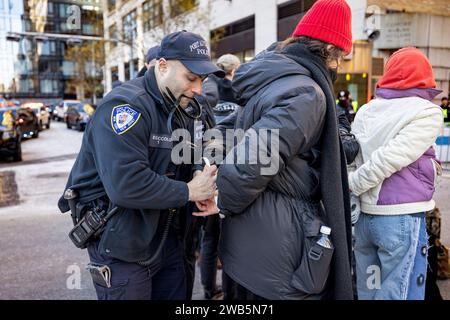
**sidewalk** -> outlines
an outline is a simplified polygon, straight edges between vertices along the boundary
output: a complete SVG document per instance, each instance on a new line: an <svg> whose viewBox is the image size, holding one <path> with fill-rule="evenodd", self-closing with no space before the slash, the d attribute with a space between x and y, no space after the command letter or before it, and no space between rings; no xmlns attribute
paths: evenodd
<svg viewBox="0 0 450 320"><path fill-rule="evenodd" d="M441 225L441 242L448 247L450 247L450 171L446 170L438 183L435 194L434 198L437 206L440 210L442 218ZM441 281L437 281L440 288L441 294L445 300L450 300L450 279Z"/></svg>

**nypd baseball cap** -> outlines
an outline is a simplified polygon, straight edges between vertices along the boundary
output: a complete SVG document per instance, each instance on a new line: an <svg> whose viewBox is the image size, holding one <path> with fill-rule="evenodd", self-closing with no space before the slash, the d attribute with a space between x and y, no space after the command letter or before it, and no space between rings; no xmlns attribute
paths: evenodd
<svg viewBox="0 0 450 320"><path fill-rule="evenodd" d="M206 41L199 35L184 30L169 34L162 39L157 59L162 58L168 60L179 60L188 69L193 73L197 75L204 76L211 74L213 74L221 78L225 77L225 72L212 63Z"/></svg>

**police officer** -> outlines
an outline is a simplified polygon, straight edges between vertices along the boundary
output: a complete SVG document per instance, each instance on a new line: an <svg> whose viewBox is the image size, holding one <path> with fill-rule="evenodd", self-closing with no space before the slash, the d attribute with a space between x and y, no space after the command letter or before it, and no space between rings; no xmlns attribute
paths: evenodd
<svg viewBox="0 0 450 320"><path fill-rule="evenodd" d="M211 62L206 43L200 35L184 31L171 33L162 40L157 63L143 76L125 83L111 91L100 104L86 129L80 152L70 174L66 187L79 192L78 204L100 207L107 211L118 208L108 221L102 233L88 242L89 265L98 299L185 299L187 290L182 236L184 217L180 216L180 209L190 203L211 198L215 190L215 166L207 167L202 171L196 171L191 181L192 172L195 168L192 164L173 161L171 154L176 142L172 140L171 132L176 129L192 128L193 119L200 115L195 97L201 94L202 80L212 73L222 78L225 74ZM62 196L58 204L62 212L69 212L69 203Z"/></svg>
<svg viewBox="0 0 450 320"><path fill-rule="evenodd" d="M337 102L337 111L338 115L342 113L344 113L350 123L353 122L356 110L354 110L354 105L353 101L350 97L350 92L346 90L343 90L339 92Z"/></svg>
<svg viewBox="0 0 450 320"><path fill-rule="evenodd" d="M158 45L155 46L150 48L147 53L145 57L145 63L144 67L140 70L137 76L138 77L140 77L144 75L146 71L155 65L157 60L158 53L160 49L160 46Z"/></svg>
<svg viewBox="0 0 450 320"><path fill-rule="evenodd" d="M450 115L448 111L450 108L449 104L449 100L445 95L441 100L441 107L443 111L444 115L444 121L445 123L450 122Z"/></svg>

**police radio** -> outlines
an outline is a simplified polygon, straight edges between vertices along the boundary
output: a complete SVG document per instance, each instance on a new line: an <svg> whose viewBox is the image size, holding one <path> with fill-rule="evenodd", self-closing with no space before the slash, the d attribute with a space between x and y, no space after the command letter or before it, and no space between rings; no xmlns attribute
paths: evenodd
<svg viewBox="0 0 450 320"><path fill-rule="evenodd" d="M119 208L115 207L108 212L100 207L96 206L87 208L84 217L78 220L74 217L79 217L82 213L77 212L76 199L79 197L75 190L68 188L64 194L64 198L68 200L74 222L77 222L74 227L69 233L69 237L76 247L82 249L86 248L88 242L94 237L98 236L103 230L108 220L117 212Z"/></svg>
<svg viewBox="0 0 450 320"><path fill-rule="evenodd" d="M111 211L107 212L101 208L95 207L87 211L85 215L71 231L70 230L69 236L72 241L77 247L82 249L86 248L87 243L91 238L99 235L103 230L103 229L110 217L116 213L119 207L114 207Z"/></svg>

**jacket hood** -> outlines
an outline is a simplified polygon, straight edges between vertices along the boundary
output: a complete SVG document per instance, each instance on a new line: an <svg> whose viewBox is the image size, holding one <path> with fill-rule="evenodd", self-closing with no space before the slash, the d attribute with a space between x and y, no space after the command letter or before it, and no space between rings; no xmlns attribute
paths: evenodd
<svg viewBox="0 0 450 320"><path fill-rule="evenodd" d="M244 106L258 91L274 81L280 78L293 75L304 75L309 76L311 75L308 70L291 59L280 53L273 51L265 51L256 56L252 61L242 64L237 70L234 76L232 86L239 105Z"/></svg>
<svg viewBox="0 0 450 320"><path fill-rule="evenodd" d="M415 88L425 89L432 88L436 88L432 67L428 59L419 49L412 47L407 47L394 52L386 64L384 74L377 84L377 88L399 89L401 90Z"/></svg>

